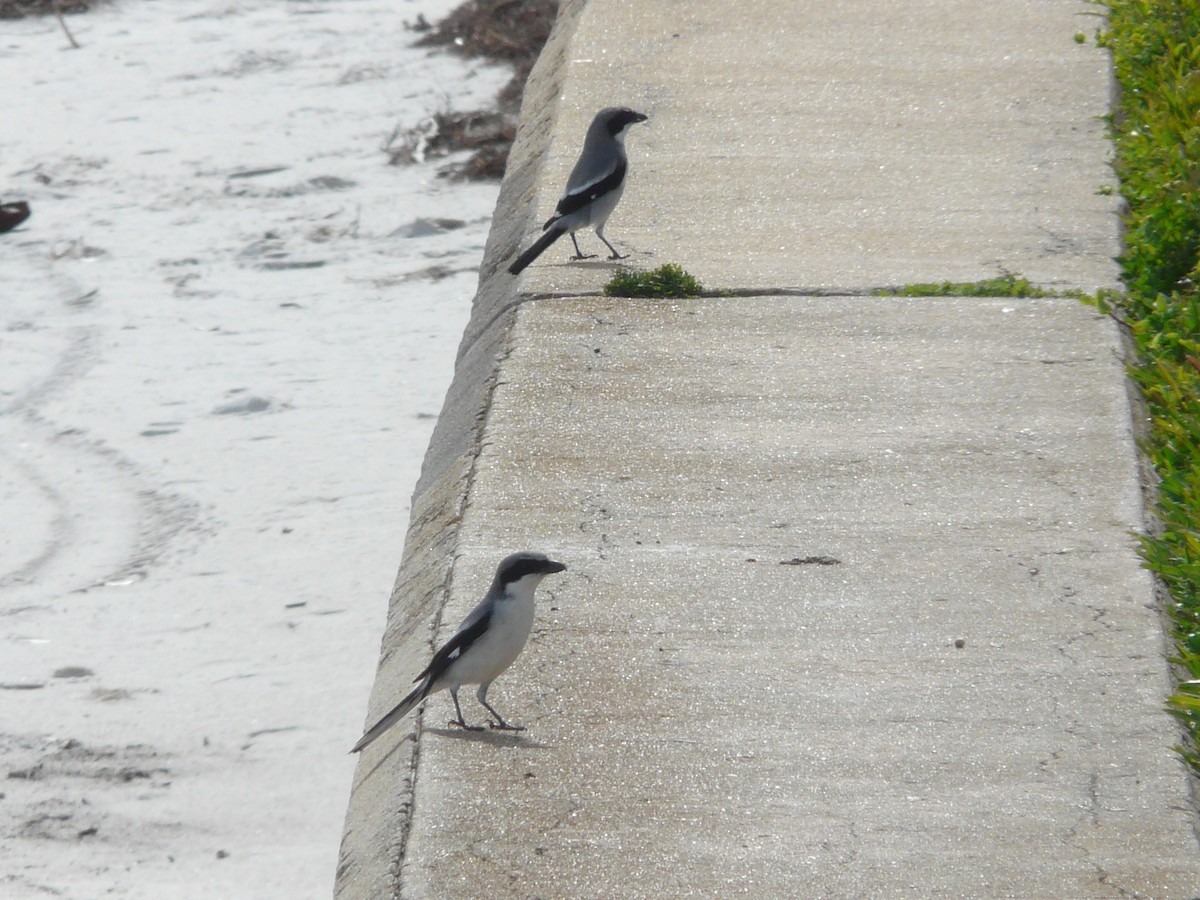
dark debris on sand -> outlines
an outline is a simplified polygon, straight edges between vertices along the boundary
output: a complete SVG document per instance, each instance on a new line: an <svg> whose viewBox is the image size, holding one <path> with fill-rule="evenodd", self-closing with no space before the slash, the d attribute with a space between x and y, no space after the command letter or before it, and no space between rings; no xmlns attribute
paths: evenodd
<svg viewBox="0 0 1200 900"><path fill-rule="evenodd" d="M513 76L497 97L496 109L461 112L439 112L416 128L394 132L385 147L391 164L406 164L465 150L473 151L465 162L446 167L439 174L457 180L485 180L502 178L515 132L523 88L531 69L547 39L557 13L555 0L468 0L433 27L419 19L416 28L426 33L415 43L419 46L444 47L462 55L513 66Z"/></svg>
<svg viewBox="0 0 1200 900"><path fill-rule="evenodd" d="M0 0L0 20L7 19L20 19L29 16L53 15L56 11L56 5L55 0ZM59 8L62 14L75 14L87 12L91 5L83 0L59 0Z"/></svg>

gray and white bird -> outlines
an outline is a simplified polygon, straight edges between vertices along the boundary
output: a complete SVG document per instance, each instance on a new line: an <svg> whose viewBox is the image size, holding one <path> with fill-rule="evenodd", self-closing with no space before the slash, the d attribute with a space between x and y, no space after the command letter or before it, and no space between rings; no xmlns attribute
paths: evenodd
<svg viewBox="0 0 1200 900"><path fill-rule="evenodd" d="M587 259L595 256L581 254L574 232L590 226L611 252L610 260L624 258L604 236L604 227L620 198L624 188L628 163L624 142L625 132L629 126L647 120L648 116L625 107L608 107L597 113L587 131L581 153L568 179L565 191L558 203L554 214L543 226L543 235L511 264L508 271L515 275L522 271L563 234L570 234L575 250L574 260Z"/></svg>
<svg viewBox="0 0 1200 900"><path fill-rule="evenodd" d="M458 698L458 690L463 685L480 685L476 695L479 701L496 719L493 728L518 731L524 727L509 724L486 700L490 684L513 663L525 646L532 627L535 609L534 594L538 585L546 575L565 571L567 567L538 552L523 551L508 556L500 563L491 587L481 602L462 622L453 636L434 656L431 662L413 681L419 685L361 737L352 749L352 753L361 751L430 695L444 689L450 690L458 717L450 723L474 732L483 728L465 723Z"/></svg>

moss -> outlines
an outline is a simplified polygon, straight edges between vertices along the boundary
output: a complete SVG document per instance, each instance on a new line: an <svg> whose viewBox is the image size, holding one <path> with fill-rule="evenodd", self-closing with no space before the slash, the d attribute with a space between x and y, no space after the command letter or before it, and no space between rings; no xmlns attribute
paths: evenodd
<svg viewBox="0 0 1200 900"><path fill-rule="evenodd" d="M1021 276L1005 272L1001 277L974 282L958 282L922 283L907 285L894 290L882 290L874 293L878 296L896 296L919 297L944 296L977 297L1003 297L1026 298L1061 296L1082 296L1077 292L1061 292L1037 287Z"/></svg>

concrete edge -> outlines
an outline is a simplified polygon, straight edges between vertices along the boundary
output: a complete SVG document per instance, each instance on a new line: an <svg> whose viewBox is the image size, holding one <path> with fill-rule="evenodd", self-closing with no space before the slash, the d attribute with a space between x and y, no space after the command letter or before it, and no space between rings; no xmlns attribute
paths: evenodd
<svg viewBox="0 0 1200 900"><path fill-rule="evenodd" d="M1151 458L1144 448L1151 437L1151 419L1149 405L1137 383L1128 373L1140 358L1135 338L1128 323L1118 316L1110 315L1121 355L1120 360L1125 370L1124 383L1133 455L1140 491L1140 535L1160 536L1165 526L1158 512L1160 478ZM1163 693L1164 711L1167 696L1175 691L1177 685L1193 677L1176 658L1175 624L1170 611L1174 601L1166 581L1156 572L1144 566L1150 581L1150 601L1156 611L1161 628L1162 652L1167 679ZM1189 815L1196 838L1200 843L1200 775L1184 761L1182 767L1190 800ZM1179 747L1186 747L1189 737L1188 729L1180 722L1174 721Z"/></svg>
<svg viewBox="0 0 1200 900"><path fill-rule="evenodd" d="M498 370L507 353L517 305L522 301L514 280L502 270L531 226L539 201L536 186L553 134L566 59L586 0L562 0L551 34L526 84L519 126L495 211L469 321L461 340L454 375L423 461L413 500L399 572L390 598L387 624L365 725L373 723L407 691L412 676L426 662L454 576L459 527L469 496L475 463ZM347 807L334 886L335 897L374 899L401 896L401 870L410 821L420 748L415 715L407 727L400 726L363 752L356 768ZM347 747L356 735L347 735Z"/></svg>

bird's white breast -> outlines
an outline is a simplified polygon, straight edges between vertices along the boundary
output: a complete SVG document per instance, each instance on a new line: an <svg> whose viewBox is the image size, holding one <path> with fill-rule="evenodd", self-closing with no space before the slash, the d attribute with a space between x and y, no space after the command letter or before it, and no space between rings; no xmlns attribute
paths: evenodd
<svg viewBox="0 0 1200 900"><path fill-rule="evenodd" d="M524 579L510 586L505 597L497 601L488 629L452 667L452 676L459 684L476 684L490 682L510 666L525 646L532 627L535 611L534 590L539 576L530 587L523 584Z"/></svg>

